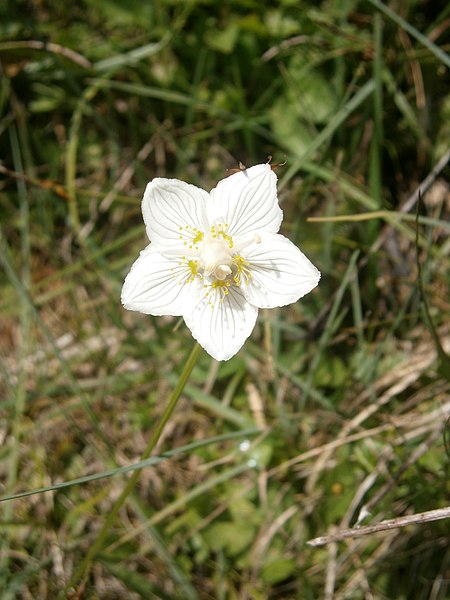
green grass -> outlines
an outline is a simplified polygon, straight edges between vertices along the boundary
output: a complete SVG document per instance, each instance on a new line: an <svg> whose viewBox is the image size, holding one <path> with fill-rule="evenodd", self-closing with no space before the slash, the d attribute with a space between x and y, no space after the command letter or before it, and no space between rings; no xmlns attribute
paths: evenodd
<svg viewBox="0 0 450 600"><path fill-rule="evenodd" d="M450 318L449 167L441 158L449 151L450 120L448 7L439 12L432 0L384 4L377 1L200 2L86 0L82 5L18 0L0 6L0 497L0 585L2 600L74 597L83 563L132 472L140 475L94 558L81 597L242 600L339 598L446 599L450 593L449 523L442 520L313 549L306 541L355 524L364 506L370 511L363 525L449 505ZM282 229L323 272L318 289L295 305L261 313L255 331L236 357L218 365L202 352L153 457L140 460L182 372L193 343L188 330L174 318L153 318L123 310L119 293L127 271L146 241L139 203L146 183L156 176L175 177L209 189L240 161L248 166L266 161L270 154L278 164L279 196L285 216ZM425 181L417 214L417 188Z"/></svg>

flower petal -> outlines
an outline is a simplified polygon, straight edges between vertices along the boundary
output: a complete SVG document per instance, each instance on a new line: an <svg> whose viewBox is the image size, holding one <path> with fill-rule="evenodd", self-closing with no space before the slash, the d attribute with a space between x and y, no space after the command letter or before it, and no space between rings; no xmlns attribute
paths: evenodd
<svg viewBox="0 0 450 600"><path fill-rule="evenodd" d="M185 312L184 319L193 336L211 356L217 360L227 360L237 353L251 333L255 325L258 309L248 303L239 288L228 287L228 294L224 295L220 288L211 288L207 296L203 282L198 282L197 287L197 300L192 310Z"/></svg>
<svg viewBox="0 0 450 600"><path fill-rule="evenodd" d="M249 268L251 276L248 284L242 282L242 290L249 302L260 308L272 308L287 305L296 301L316 287L320 279L320 272L296 246L282 235L266 234L259 243L254 243L243 252L244 257L250 264Z"/></svg>
<svg viewBox="0 0 450 600"><path fill-rule="evenodd" d="M121 297L122 303L126 309L153 315L166 315L181 316L189 303L193 301L195 288L192 280L192 273L187 263L181 264L179 259L174 259L163 256L151 244L141 252L139 257L134 263L124 282Z"/></svg>
<svg viewBox="0 0 450 600"><path fill-rule="evenodd" d="M211 192L212 201L207 206L209 220L212 224L216 222L221 222L228 225L227 233L232 236L242 236L247 237L264 230L273 233L278 232L282 219L282 212L278 203L276 186L277 178L269 164L261 164L238 172L220 181L217 186Z"/></svg>
<svg viewBox="0 0 450 600"><path fill-rule="evenodd" d="M160 249L188 246L195 239L199 232L203 232L207 226L205 219L205 210L206 204L209 200L209 194L200 188L176 179L156 178L147 184L142 203L142 211L148 237Z"/></svg>

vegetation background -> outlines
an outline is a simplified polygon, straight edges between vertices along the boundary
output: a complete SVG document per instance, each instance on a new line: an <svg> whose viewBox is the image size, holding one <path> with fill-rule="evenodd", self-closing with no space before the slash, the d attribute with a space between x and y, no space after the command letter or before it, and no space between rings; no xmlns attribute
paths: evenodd
<svg viewBox="0 0 450 600"><path fill-rule="evenodd" d="M0 505L0 587L2 600L71 597L95 599L253 599L381 598L442 600L450 595L449 521L444 520L314 548L305 542L333 530L438 508L449 504L450 333L449 328L450 226L449 145L450 123L450 4L436 0L409 1L307 0L187 0L84 0L74 3L51 0L7 0L0 4L0 254L1 496L11 498ZM317 291L291 307L262 313L252 337L234 359L219 365L203 353L158 447L159 462L142 469L139 480L94 563L83 593L73 576L127 480L120 468L137 462L194 343L184 325L171 318L153 318L124 311L119 303L122 280L146 240L139 204L146 183L155 176L176 177L209 189L241 160L247 166L266 161L270 154L278 164L279 196L285 215L283 230L324 273Z"/></svg>

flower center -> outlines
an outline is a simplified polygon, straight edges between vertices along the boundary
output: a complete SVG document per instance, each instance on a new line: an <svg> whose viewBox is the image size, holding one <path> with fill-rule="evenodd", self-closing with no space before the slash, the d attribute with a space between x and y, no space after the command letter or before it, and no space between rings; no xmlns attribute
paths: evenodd
<svg viewBox="0 0 450 600"><path fill-rule="evenodd" d="M206 239L201 243L198 263L199 269L206 277L214 277L219 280L225 280L228 275L232 272L231 267L233 260L232 251L228 242L221 239Z"/></svg>

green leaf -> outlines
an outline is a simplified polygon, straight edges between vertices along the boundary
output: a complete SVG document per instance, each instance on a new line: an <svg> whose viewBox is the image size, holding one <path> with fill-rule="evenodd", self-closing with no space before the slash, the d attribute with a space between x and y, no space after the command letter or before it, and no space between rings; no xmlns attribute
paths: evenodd
<svg viewBox="0 0 450 600"><path fill-rule="evenodd" d="M273 584L281 582L293 574L295 570L295 561L292 559L284 559L280 558L278 559L272 560L264 565L261 571L261 577L266 583Z"/></svg>
<svg viewBox="0 0 450 600"><path fill-rule="evenodd" d="M307 121L311 121L318 124L326 123L331 116L337 109L337 98L333 87L329 81L318 71L305 71L303 70L294 74L298 96L296 106L296 114Z"/></svg>
<svg viewBox="0 0 450 600"><path fill-rule="evenodd" d="M239 520L239 521L216 523L208 530L206 537L210 546L217 551L221 549L226 551L231 556L237 556L250 545L254 538L256 530L255 526L251 522Z"/></svg>
<svg viewBox="0 0 450 600"><path fill-rule="evenodd" d="M233 22L223 30L215 29L210 29L205 33L204 40L207 45L214 50L226 54L230 54L235 48L239 33L239 26Z"/></svg>
<svg viewBox="0 0 450 600"><path fill-rule="evenodd" d="M348 370L344 361L340 358L336 356L332 356L324 355L322 360L319 365L314 377L315 385L319 387L330 386L334 388L338 388L342 386L349 377Z"/></svg>
<svg viewBox="0 0 450 600"><path fill-rule="evenodd" d="M297 156L302 156L306 151L313 139L311 134L296 113L295 106L285 98L281 98L275 104L270 112L270 116L272 129L277 137L285 148Z"/></svg>

